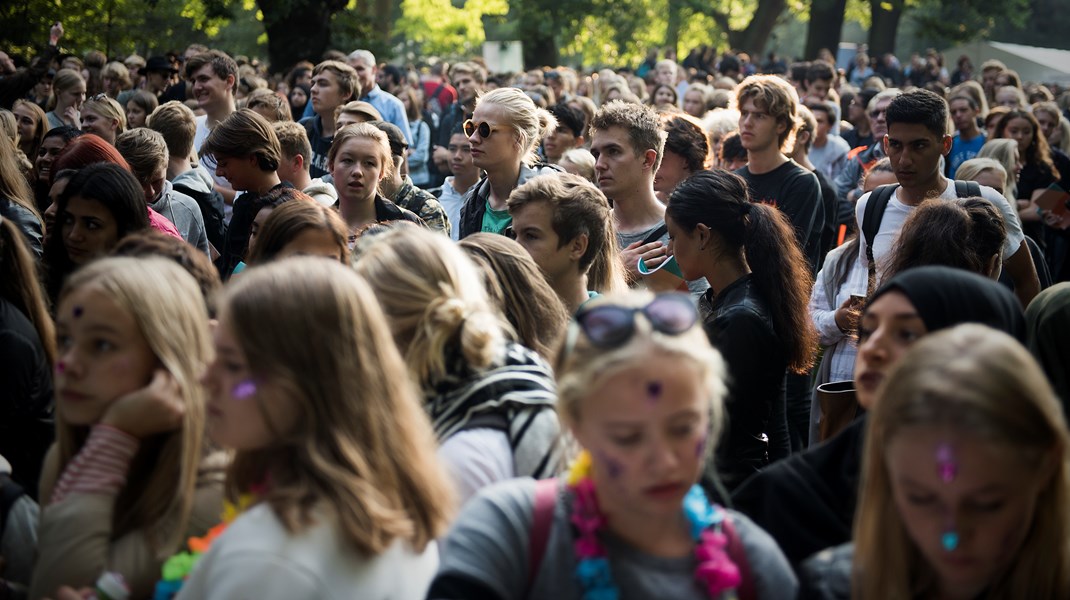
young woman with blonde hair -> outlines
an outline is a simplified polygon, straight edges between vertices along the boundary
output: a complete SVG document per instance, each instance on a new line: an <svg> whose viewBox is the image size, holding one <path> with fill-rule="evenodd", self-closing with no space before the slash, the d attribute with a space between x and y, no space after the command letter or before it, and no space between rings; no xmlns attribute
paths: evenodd
<svg viewBox="0 0 1070 600"><path fill-rule="evenodd" d="M38 155L38 151L43 141L45 134L50 128L45 112L37 104L25 99L18 99L13 103L12 112L17 120L19 135L19 147L30 161L35 161Z"/></svg>
<svg viewBox="0 0 1070 600"><path fill-rule="evenodd" d="M537 107L525 93L515 88L499 88L479 96L471 119L463 124L464 133L469 137L473 163L487 174L466 195L461 211L459 239L478 232L503 233L511 222L506 203L511 192L529 179L540 174L558 172L556 167L540 163L536 151L542 139L557 128L557 121L548 111Z"/></svg>
<svg viewBox="0 0 1070 600"><path fill-rule="evenodd" d="M208 396L208 431L214 442L235 452L227 477L227 496L245 511L216 535L182 587L179 598L207 600L241 597L280 598L332 597L422 598L439 560L435 539L443 534L452 506L452 490L434 454L433 434L375 298L367 284L348 267L327 260L306 257L287 259L250 270L225 290L215 337L216 358L203 377ZM315 342L294 343L315 331Z"/></svg>
<svg viewBox="0 0 1070 600"><path fill-rule="evenodd" d="M517 476L549 477L557 473L562 461L553 377L549 365L532 350L509 341L510 327L489 302L476 265L448 237L416 227L397 227L373 237L355 264L356 271L366 278L378 298L413 379L423 392L425 404L441 446L438 452L457 483L462 499L468 498L484 485Z"/></svg>
<svg viewBox="0 0 1070 600"><path fill-rule="evenodd" d="M830 564L825 553L825 569L817 572L828 589L849 578L852 598L1070 598L1070 438L1060 404L1039 366L1027 350L1009 335L981 325L967 324L925 337L904 356L878 392L880 398L869 421L858 512L855 522L853 559L848 566L849 547L836 550L842 560Z"/></svg>
<svg viewBox="0 0 1070 600"><path fill-rule="evenodd" d="M65 68L58 71L53 80L53 99L51 103L51 109L46 115L50 129L68 125L81 129L80 109L86 98L86 82L78 71Z"/></svg>
<svg viewBox="0 0 1070 600"><path fill-rule="evenodd" d="M443 562L429 597L438 598L731 598L794 598L796 578L774 542L746 517L710 503L697 483L725 425L725 367L720 354L708 343L689 295L633 293L599 297L579 310L559 348L555 364L560 396L559 412L583 450L565 481L534 482L529 479L513 480L484 490L466 505L444 543Z"/></svg>
<svg viewBox="0 0 1070 600"><path fill-rule="evenodd" d="M86 133L93 133L99 136L110 144L115 145L116 138L127 129L127 118L122 106L115 100L103 94L99 94L88 99L83 103L81 111L81 130Z"/></svg>
<svg viewBox="0 0 1070 600"><path fill-rule="evenodd" d="M200 535L215 522L222 507L222 474L219 461L205 457L203 392L197 381L211 354L206 308L197 284L180 266L166 259L122 257L97 260L71 276L60 295L56 312L58 355L55 370L56 408L56 442L46 457L40 485L41 515L37 557L30 597L50 596L59 585L90 586L104 571L121 573L135 598L148 597L165 558L189 535Z"/></svg>

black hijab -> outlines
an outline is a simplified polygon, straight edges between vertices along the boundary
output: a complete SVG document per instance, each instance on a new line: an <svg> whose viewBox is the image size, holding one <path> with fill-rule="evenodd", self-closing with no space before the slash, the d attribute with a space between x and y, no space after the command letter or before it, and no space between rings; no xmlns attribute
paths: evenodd
<svg viewBox="0 0 1070 600"><path fill-rule="evenodd" d="M882 295L891 291L898 291L904 294L914 306L925 325L929 333L963 323L981 323L1009 334L1025 344L1026 325L1022 308L1016 297L1005 287L992 280L968 271L942 266L924 266L907 270L896 275L882 285L869 300L870 304Z"/></svg>

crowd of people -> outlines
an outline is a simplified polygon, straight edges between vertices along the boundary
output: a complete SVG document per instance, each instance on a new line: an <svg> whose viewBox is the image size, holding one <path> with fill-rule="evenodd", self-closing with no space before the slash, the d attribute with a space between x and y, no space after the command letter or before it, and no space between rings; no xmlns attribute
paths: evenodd
<svg viewBox="0 0 1070 600"><path fill-rule="evenodd" d="M901 66L891 54L871 61L864 48L841 70L828 53L797 63L697 48L681 61L653 50L638 68L588 72L565 67L492 74L483 62L386 65L362 48L277 70L200 45L150 59L63 48L59 22L39 55L21 64L0 54L0 598L341 598L454 599L589 598L1070 598L1070 237L1070 90L1026 82L997 60L948 72L935 51Z"/></svg>

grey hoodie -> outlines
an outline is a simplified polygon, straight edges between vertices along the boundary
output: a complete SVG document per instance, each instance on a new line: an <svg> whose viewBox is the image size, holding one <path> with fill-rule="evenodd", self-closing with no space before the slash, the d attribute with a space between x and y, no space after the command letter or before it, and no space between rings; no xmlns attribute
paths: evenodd
<svg viewBox="0 0 1070 600"><path fill-rule="evenodd" d="M337 191L332 184L317 178L318 179L312 179L310 185L303 189L302 192L308 195L324 206L331 207L337 203L338 199Z"/></svg>
<svg viewBox="0 0 1070 600"><path fill-rule="evenodd" d="M165 180L163 189L155 201L151 204L151 208L171 221L179 231L185 241L210 256L210 252L202 215L199 207L195 200L188 196L174 190L172 182ZM186 185L190 185L192 181L181 180Z"/></svg>

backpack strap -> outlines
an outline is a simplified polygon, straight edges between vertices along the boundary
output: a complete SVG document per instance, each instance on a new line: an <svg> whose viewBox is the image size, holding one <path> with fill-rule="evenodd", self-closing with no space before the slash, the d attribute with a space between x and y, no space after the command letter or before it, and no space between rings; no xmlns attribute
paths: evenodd
<svg viewBox="0 0 1070 600"><path fill-rule="evenodd" d="M954 180L957 198L961 198L982 197L980 186L977 182L971 181Z"/></svg>
<svg viewBox="0 0 1070 600"><path fill-rule="evenodd" d="M540 568L545 554L553 521L553 515L557 500L558 479L536 480L532 528L530 533L529 542L527 589L529 593Z"/></svg>
<svg viewBox="0 0 1070 600"><path fill-rule="evenodd" d="M737 590L737 600L757 600L757 594L754 584L753 575L742 541L729 516L727 514L722 524L722 530L727 539L727 551L729 556L739 569L742 582Z"/></svg>
<svg viewBox="0 0 1070 600"><path fill-rule="evenodd" d="M660 239L667 231L667 225L663 224L654 230L643 240L642 244L646 244L651 243Z"/></svg>
<svg viewBox="0 0 1070 600"><path fill-rule="evenodd" d="M861 225L861 232L866 245L866 257L869 265L868 269L870 276L870 284L874 286L876 269L873 248L874 243L884 213L890 200L898 187L898 183L884 185L877 188L870 193L864 213Z"/></svg>

